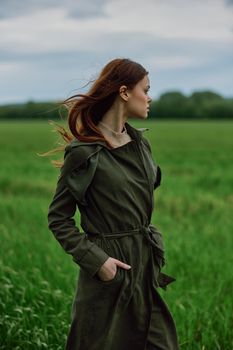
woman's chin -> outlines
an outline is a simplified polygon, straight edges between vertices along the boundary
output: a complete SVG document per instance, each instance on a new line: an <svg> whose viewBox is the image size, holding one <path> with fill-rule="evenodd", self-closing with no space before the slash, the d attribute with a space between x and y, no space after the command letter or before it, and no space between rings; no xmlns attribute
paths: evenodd
<svg viewBox="0 0 233 350"><path fill-rule="evenodd" d="M137 112L137 114L135 113L130 115L129 118L136 119L147 119L148 117L148 111L146 111L146 112L138 114Z"/></svg>

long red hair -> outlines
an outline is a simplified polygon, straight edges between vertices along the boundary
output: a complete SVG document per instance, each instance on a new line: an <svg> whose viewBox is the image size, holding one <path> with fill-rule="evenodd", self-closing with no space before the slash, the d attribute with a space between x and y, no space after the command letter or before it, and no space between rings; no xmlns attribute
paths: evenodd
<svg viewBox="0 0 233 350"><path fill-rule="evenodd" d="M132 89L148 73L142 65L129 59L123 58L116 58L105 65L98 77L94 82L89 90L86 94L76 94L63 101L62 105L64 105L68 110L68 121L69 131L57 124L53 123L60 134L67 144L76 138L77 139L84 142L90 142L100 140L106 142L109 147L112 148L112 146L105 138L101 132L96 126L103 116L110 108L119 92L119 88L123 85L126 85L128 89ZM57 148L42 155L49 155L55 152L63 150L66 145ZM52 161L55 165L60 167L63 164L59 161Z"/></svg>

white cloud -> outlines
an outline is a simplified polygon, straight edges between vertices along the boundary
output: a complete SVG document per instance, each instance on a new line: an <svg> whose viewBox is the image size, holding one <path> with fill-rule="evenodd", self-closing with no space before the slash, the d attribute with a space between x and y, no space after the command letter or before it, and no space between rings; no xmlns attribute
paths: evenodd
<svg viewBox="0 0 233 350"><path fill-rule="evenodd" d="M147 35L162 39L184 39L206 41L218 41L232 43L232 32L230 27L233 19L232 11L224 6L224 2L220 0L194 1L169 0L165 1L151 0L147 0L143 2L138 0L119 0L117 1L109 1L106 5L105 11L107 16L94 19L86 17L84 19L67 17L67 10L66 6L39 10L27 16L20 17L12 19L8 18L0 22L0 31L5 34L1 36L0 47L5 48L16 48L20 51L40 52L63 51L76 49L81 50L89 50L95 52L99 52L106 47L105 41L112 34L122 35L122 41L127 33L130 34L136 32L141 33L140 41L132 43L139 46L143 41L142 35L146 38ZM108 50L111 50L115 43L107 40Z"/></svg>
<svg viewBox="0 0 233 350"><path fill-rule="evenodd" d="M230 26L232 22L233 14L231 9L227 8L222 0L208 0L204 1L198 0L193 1L177 0L168 0L164 1L156 0L145 0L147 1L132 0L127 1L121 0L117 1L108 3L107 12L111 18L108 20L111 21L111 28L121 32L134 30L155 35L161 38L185 38L203 40L232 40L232 34Z"/></svg>
<svg viewBox="0 0 233 350"><path fill-rule="evenodd" d="M174 56L170 57L162 57L160 58L155 56L146 60L148 66L150 66L150 69L153 70L157 71L161 69L167 70L168 69L174 69L181 68L181 69L189 67L196 67L203 64L203 60L201 63L199 59L196 57Z"/></svg>
<svg viewBox="0 0 233 350"><path fill-rule="evenodd" d="M195 71L195 76L199 73L201 79L205 80L203 72L209 68L216 72L233 53L232 27L233 7L227 6L224 0L189 1L185 0L99 0L95 2L78 1L69 0L66 4L59 0L37 2L37 7L32 7L30 0L21 0L28 3L27 12L12 13L8 16L0 18L0 49L2 54L0 60L0 72L5 73L0 76L9 81L17 70L21 71L21 76L38 83L39 75L33 75L33 71L43 71L51 85L58 73L64 84L75 77L88 76L99 71L103 63L115 57L128 57L140 61L152 74L169 73L170 81L166 80L168 85L176 84L172 77L176 78L175 71L179 72L179 76ZM7 7L10 3L4 0L6 14L10 14L13 8ZM223 77L229 78L227 74L223 72L221 76L221 85L224 90ZM181 88L189 81L184 79ZM35 96L37 91L35 87L34 92ZM29 68L32 73L28 74Z"/></svg>

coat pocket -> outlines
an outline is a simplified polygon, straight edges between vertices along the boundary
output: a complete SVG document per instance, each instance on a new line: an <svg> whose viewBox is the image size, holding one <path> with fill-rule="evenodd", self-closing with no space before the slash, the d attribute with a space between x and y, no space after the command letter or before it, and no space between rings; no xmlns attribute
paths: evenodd
<svg viewBox="0 0 233 350"><path fill-rule="evenodd" d="M109 285L117 283L121 281L121 270L120 272L121 268L119 267L117 267L117 270L115 275L111 280L105 281L101 280L99 276L98 275L97 273L94 277L94 278L96 282L102 285Z"/></svg>

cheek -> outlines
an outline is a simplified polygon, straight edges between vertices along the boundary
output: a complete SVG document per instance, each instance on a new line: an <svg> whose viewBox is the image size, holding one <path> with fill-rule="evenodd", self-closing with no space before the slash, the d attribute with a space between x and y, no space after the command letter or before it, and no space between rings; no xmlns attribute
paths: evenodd
<svg viewBox="0 0 233 350"><path fill-rule="evenodd" d="M135 98L137 100L138 104L141 103L139 104L147 102L147 97L143 92L139 92Z"/></svg>
<svg viewBox="0 0 233 350"><path fill-rule="evenodd" d="M140 91L136 93L135 93L133 97L128 105L129 110L130 114L135 114L136 116L138 112L144 110L144 108L147 104L147 97L144 92L140 92Z"/></svg>

